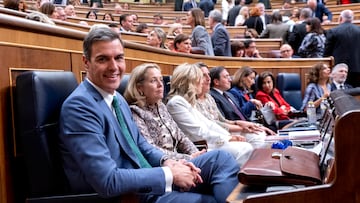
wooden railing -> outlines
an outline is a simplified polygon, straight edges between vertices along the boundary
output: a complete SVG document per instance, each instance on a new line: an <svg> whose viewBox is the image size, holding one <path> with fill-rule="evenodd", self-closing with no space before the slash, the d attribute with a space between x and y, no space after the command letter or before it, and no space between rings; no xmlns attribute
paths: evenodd
<svg viewBox="0 0 360 203"><path fill-rule="evenodd" d="M79 82L82 80L85 72L82 61L82 42L86 33L81 31L54 26L4 14L0 14L0 58L0 112L0 154L0 202L5 202L12 203L17 192L21 191L21 187L24 183L14 182L14 178L23 170L15 165L13 160L21 161L21 148L17 143L18 141L12 120L11 93L16 81L16 76L21 72L32 69L49 70L65 70L74 72L75 75ZM145 62L156 63L160 66L164 75L171 75L175 67L182 63L193 63L202 61L211 67L224 65L232 75L239 67L247 65L253 68L258 72L266 70L272 71L275 75L280 72L295 72L300 74L303 82L303 90L305 86L305 75L308 71L308 69L318 62L323 62L327 64L331 67L333 64L333 58L305 59L247 59L227 57L214 57L176 53L147 46L136 43L125 41L126 72L128 73L136 66ZM12 185L17 185L20 189L12 190Z"/></svg>

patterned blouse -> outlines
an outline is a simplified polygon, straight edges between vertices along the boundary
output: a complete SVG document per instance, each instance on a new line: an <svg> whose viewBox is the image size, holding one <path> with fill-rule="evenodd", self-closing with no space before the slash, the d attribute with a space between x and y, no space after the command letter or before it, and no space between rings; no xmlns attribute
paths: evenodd
<svg viewBox="0 0 360 203"><path fill-rule="evenodd" d="M190 155L198 151L196 147L180 129L167 110L166 106L161 102L159 104L150 106L146 106L142 108L136 105L130 105L134 120L137 124L142 135L146 138L148 142L161 150L171 158L176 159L184 159L188 160L192 157Z"/></svg>
<svg viewBox="0 0 360 203"><path fill-rule="evenodd" d="M298 50L298 54L303 58L322 58L325 47L325 43L326 39L324 34L308 33L304 38Z"/></svg>
<svg viewBox="0 0 360 203"><path fill-rule="evenodd" d="M228 130L225 117L219 111L215 101L210 94L206 94L204 100L197 99L196 101L195 108L200 112L208 119L214 121L219 125L227 130Z"/></svg>

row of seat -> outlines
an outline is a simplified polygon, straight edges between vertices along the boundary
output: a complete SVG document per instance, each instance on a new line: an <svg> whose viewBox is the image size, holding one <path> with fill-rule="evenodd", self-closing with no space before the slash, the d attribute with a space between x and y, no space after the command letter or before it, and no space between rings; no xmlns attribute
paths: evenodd
<svg viewBox="0 0 360 203"><path fill-rule="evenodd" d="M279 73L277 76L277 87L283 97L290 105L299 110L302 104L302 100L301 83L300 75L297 73ZM163 76L164 93L164 97L165 99L167 95L170 90L170 84L171 76L169 75L165 75L167 76ZM120 85L118 89L118 92L122 94L124 93L130 76L129 74L125 74L122 79Z"/></svg>
<svg viewBox="0 0 360 203"><path fill-rule="evenodd" d="M72 72L60 71L27 71L17 76L14 105L15 109L16 130L17 134L22 140L28 178L29 184L29 193L30 197L27 202L113 202L113 199L104 200L96 194L72 194L68 186L61 162L60 152L58 148L58 122L61 106L63 102L72 91L77 87L78 83ZM299 75L292 73L280 73L278 76L278 86L284 97L290 104L295 98L294 94L298 94L301 99L300 79ZM123 78L118 91L123 94L129 79L130 75L126 74ZM164 90L165 97L170 89L170 82L171 76L164 76ZM126 198L133 198L133 196L126 196Z"/></svg>

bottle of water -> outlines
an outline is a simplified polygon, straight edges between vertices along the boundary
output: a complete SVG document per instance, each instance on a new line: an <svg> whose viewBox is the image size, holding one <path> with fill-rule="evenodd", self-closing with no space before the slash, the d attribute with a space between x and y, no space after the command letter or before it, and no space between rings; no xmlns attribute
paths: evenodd
<svg viewBox="0 0 360 203"><path fill-rule="evenodd" d="M328 106L328 102L326 98L323 98L321 104L320 103L321 114L321 118L322 118Z"/></svg>
<svg viewBox="0 0 360 203"><path fill-rule="evenodd" d="M307 107L306 111L307 113L307 117L309 125L310 126L315 126L316 124L317 118L316 113L316 109L313 101L309 101Z"/></svg>

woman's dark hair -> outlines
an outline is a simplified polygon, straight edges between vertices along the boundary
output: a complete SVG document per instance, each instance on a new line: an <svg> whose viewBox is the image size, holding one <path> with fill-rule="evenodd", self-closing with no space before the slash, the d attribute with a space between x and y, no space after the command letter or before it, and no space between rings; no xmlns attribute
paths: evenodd
<svg viewBox="0 0 360 203"><path fill-rule="evenodd" d="M112 14L108 12L104 14L103 19L104 20L105 20L105 16L108 15L109 15L112 21L114 21L114 18ZM95 13L95 15L96 15L96 14Z"/></svg>
<svg viewBox="0 0 360 203"><path fill-rule="evenodd" d="M271 23L282 23L282 16L280 12L278 11L274 12L271 16Z"/></svg>
<svg viewBox="0 0 360 203"><path fill-rule="evenodd" d="M243 42L239 41L232 41L231 44L231 52L233 57L237 55L235 54L240 50L245 50L245 47Z"/></svg>
<svg viewBox="0 0 360 203"><path fill-rule="evenodd" d="M244 86L243 81L242 81L244 77L248 77L250 74L255 73L256 76L256 71L250 67L248 66L243 66L235 72L232 82L232 86L240 88L242 90L246 90L248 89Z"/></svg>
<svg viewBox="0 0 360 203"><path fill-rule="evenodd" d="M143 33L143 30L148 29L148 25L145 23L140 23L136 28L135 32L136 31L138 33Z"/></svg>
<svg viewBox="0 0 360 203"><path fill-rule="evenodd" d="M248 39L244 41L244 46L245 48L249 48L250 44L254 42L254 40L250 39Z"/></svg>
<svg viewBox="0 0 360 203"><path fill-rule="evenodd" d="M17 0L4 0L4 8L15 10L19 10L19 1Z"/></svg>
<svg viewBox="0 0 360 203"><path fill-rule="evenodd" d="M270 76L273 82L273 90L276 86L276 81L274 75L269 71L265 71L261 73L260 73L257 80L257 86L258 90L264 91L263 90L263 86L262 88L265 78L269 76ZM273 91L272 89L271 91Z"/></svg>
<svg viewBox="0 0 360 203"><path fill-rule="evenodd" d="M98 19L97 14L94 10L91 10L87 12L86 17L87 18L89 18L89 16L92 12L95 16L95 19Z"/></svg>
<svg viewBox="0 0 360 203"><path fill-rule="evenodd" d="M311 18L307 20L306 19L306 24L310 26L310 28L309 32L311 32L319 34L323 34L323 28L322 28L320 20L316 17L312 18Z"/></svg>
<svg viewBox="0 0 360 203"><path fill-rule="evenodd" d="M175 38L173 44L173 45L176 51L178 49L177 44L189 39L191 38L187 35L185 34L180 33L182 34L178 34Z"/></svg>
<svg viewBox="0 0 360 203"><path fill-rule="evenodd" d="M39 9L40 12L50 17L55 11L55 5L53 3L47 2L45 3L43 3Z"/></svg>
<svg viewBox="0 0 360 203"><path fill-rule="evenodd" d="M308 78L308 84L313 83L318 83L320 75L321 69L322 71L325 67L325 64L320 62L320 63L315 64L310 70L308 74L307 80Z"/></svg>

